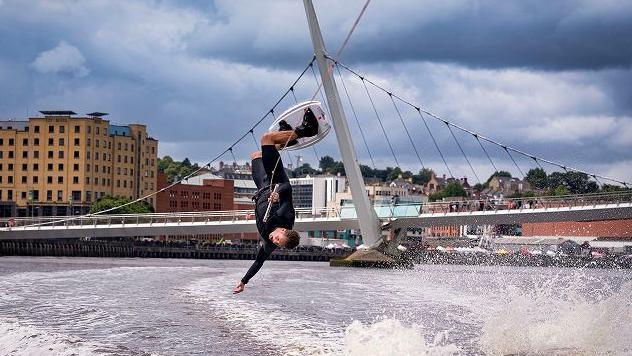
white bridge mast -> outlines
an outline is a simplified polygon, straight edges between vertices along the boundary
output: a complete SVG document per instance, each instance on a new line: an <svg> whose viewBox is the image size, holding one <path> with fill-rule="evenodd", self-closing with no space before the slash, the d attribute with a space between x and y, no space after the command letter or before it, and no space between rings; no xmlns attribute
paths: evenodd
<svg viewBox="0 0 632 356"><path fill-rule="evenodd" d="M346 176L348 180L364 244L368 246L374 244L381 239L380 222L368 198L350 132L333 75L333 72L329 65L322 36L313 5L312 0L303 0L315 55L321 76L324 91L326 96L345 170Z"/></svg>

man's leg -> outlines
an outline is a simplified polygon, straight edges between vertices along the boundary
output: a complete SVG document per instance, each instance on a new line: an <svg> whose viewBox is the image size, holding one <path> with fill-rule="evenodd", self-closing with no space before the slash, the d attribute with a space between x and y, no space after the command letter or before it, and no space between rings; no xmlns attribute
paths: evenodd
<svg viewBox="0 0 632 356"><path fill-rule="evenodd" d="M261 146L268 145L279 145L283 146L290 141L291 141L299 137L294 131L277 131L275 132L268 132L263 135L261 139Z"/></svg>
<svg viewBox="0 0 632 356"><path fill-rule="evenodd" d="M285 145L286 141L291 141L297 137L293 131L282 131L280 132L269 132L264 134L261 139L262 147L262 158L263 166L271 184L278 184L290 181L286 173L279 153L277 149L277 145Z"/></svg>
<svg viewBox="0 0 632 356"><path fill-rule="evenodd" d="M251 163L253 180L258 188L256 189L261 189L269 184L268 177L262 161L262 154L261 150L256 152L252 152L250 156L252 161Z"/></svg>

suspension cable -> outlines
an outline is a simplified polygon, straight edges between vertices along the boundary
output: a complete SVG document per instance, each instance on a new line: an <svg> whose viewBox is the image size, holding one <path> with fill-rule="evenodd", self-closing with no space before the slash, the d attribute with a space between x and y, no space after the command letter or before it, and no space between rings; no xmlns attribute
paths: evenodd
<svg viewBox="0 0 632 356"><path fill-rule="evenodd" d="M487 151L478 137L477 133L476 135L475 133L474 136L479 144L481 148L487 157L491 164L494 169L495 172L499 171L491 158L491 157Z"/></svg>
<svg viewBox="0 0 632 356"><path fill-rule="evenodd" d="M463 155L471 170L476 178L478 183L480 184L481 182L477 174L469 160L459 141L451 128L448 124L449 123L445 122L446 126L450 132L456 143L458 147Z"/></svg>
<svg viewBox="0 0 632 356"><path fill-rule="evenodd" d="M336 66L340 79L342 86L347 98L354 117L359 130L366 149L370 158L374 171L376 167L372 154L370 150L363 130L358 118L354 105L353 105L345 83L341 72L338 66Z"/></svg>
<svg viewBox="0 0 632 356"><path fill-rule="evenodd" d="M434 135L430 129L423 114L421 113L420 109L416 107L417 111L427 130L434 144L434 145L438 152L451 178L455 178L454 177L441 150L439 147Z"/></svg>
<svg viewBox="0 0 632 356"><path fill-rule="evenodd" d="M626 187L632 184L632 183L627 182L602 175L585 171L572 167L566 166L560 163L530 154L523 151L507 145L505 145L497 141L453 123L442 118L413 104L409 101L400 97L393 93L393 96L401 101L423 113L435 119L443 122L447 121L449 125L461 131L468 133L497 146L521 155L527 157L564 169L563 168L590 176L594 175L602 179L620 184ZM336 63L349 72L373 85L388 94L388 90L371 81L357 72L337 60L336 59L326 55L326 57Z"/></svg>
<svg viewBox="0 0 632 356"><path fill-rule="evenodd" d="M426 168L425 167L418 151L415 144L414 143L408 129L398 108L395 102L391 93L389 93L389 98L390 98L393 105L402 124L410 142L419 161L421 165L422 169Z"/></svg>
<svg viewBox="0 0 632 356"><path fill-rule="evenodd" d="M525 175L511 154L506 146L503 146L503 148L510 158L518 170L524 180Z"/></svg>
<svg viewBox="0 0 632 356"><path fill-rule="evenodd" d="M360 77L361 80L364 86L366 92L376 116L383 133L397 166L401 168L390 141L382 123L380 116L377 110L372 98L364 80L364 78Z"/></svg>

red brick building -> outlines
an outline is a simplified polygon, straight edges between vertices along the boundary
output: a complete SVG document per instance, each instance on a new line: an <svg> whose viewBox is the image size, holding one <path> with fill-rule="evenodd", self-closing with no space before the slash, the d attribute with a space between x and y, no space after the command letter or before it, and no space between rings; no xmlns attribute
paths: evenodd
<svg viewBox="0 0 632 356"><path fill-rule="evenodd" d="M632 220L612 220L610 221L572 222L553 222L531 223L524 223L522 226L523 236L575 236L598 237L632 237Z"/></svg>
<svg viewBox="0 0 632 356"><path fill-rule="evenodd" d="M156 212L160 213L169 212L215 211L234 210L234 189L232 180L218 179L211 177L205 178L206 174L189 179L188 184L179 184L157 194L157 201ZM159 172L157 179L158 189L161 189L169 185L165 172Z"/></svg>

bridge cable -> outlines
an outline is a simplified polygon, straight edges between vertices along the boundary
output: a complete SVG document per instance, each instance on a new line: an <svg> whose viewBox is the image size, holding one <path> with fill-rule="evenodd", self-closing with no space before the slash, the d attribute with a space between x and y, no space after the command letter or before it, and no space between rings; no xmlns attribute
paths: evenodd
<svg viewBox="0 0 632 356"><path fill-rule="evenodd" d="M252 128L249 132L251 135L254 141L255 146L257 150L260 150L260 144L258 140L256 138L254 134L254 130Z"/></svg>
<svg viewBox="0 0 632 356"><path fill-rule="evenodd" d="M433 142L435 147L439 153L440 156L451 178L455 178L454 177L441 150L439 147L437 142L433 134L428 125L424 116L421 112L420 108L416 107L415 107L427 130Z"/></svg>
<svg viewBox="0 0 632 356"><path fill-rule="evenodd" d="M632 184L631 183L594 173L587 172L576 168L566 166L560 163L536 156L530 154L510 146L506 145L480 134L446 120L428 111L417 106L393 93L393 96L401 101L423 113L435 119L443 122L447 121L449 125L461 131L468 133L472 135L476 135L481 139L499 147L502 147L509 151L519 154L525 157L534 158L539 161L561 168L565 167L572 171L585 174L590 176L595 175L601 179L613 182L626 186L626 187ZM383 88L342 63L331 57L326 55L327 58L333 61L349 72L366 81L385 92L388 93L388 90Z"/></svg>
<svg viewBox="0 0 632 356"><path fill-rule="evenodd" d="M483 151L493 167L495 172L499 170L497 168L496 166L491 158L489 154L485 148L482 144L481 140L479 139L477 134L473 134Z"/></svg>
<svg viewBox="0 0 632 356"><path fill-rule="evenodd" d="M353 105L345 83L343 77L339 68L336 63L337 71L344 91L348 100L349 104L355 120L358 127L364 144L367 151L372 164L374 170L376 170L376 166L365 136L362 127L359 122L359 121L354 105Z"/></svg>
<svg viewBox="0 0 632 356"><path fill-rule="evenodd" d="M507 153L511 160L514 164L523 178L524 180L525 175L511 154L506 146L501 146L505 151Z"/></svg>
<svg viewBox="0 0 632 356"><path fill-rule="evenodd" d="M419 153L406 125L400 112L393 98L392 93L388 93L388 95L391 101L404 128L406 134L410 142L419 161L423 170L425 167Z"/></svg>
<svg viewBox="0 0 632 356"><path fill-rule="evenodd" d="M469 160L459 141L456 137L453 131L450 126L447 122L445 122L446 126L450 132L456 143L473 173L476 178L478 183L480 184L481 182L477 174Z"/></svg>
<svg viewBox="0 0 632 356"><path fill-rule="evenodd" d="M358 24L360 20L364 14L371 0L367 0L363 6L360 12L356 18L351 28L347 34L341 45L337 51L335 57L340 58L350 39ZM312 97L312 101L316 97L317 93L321 91L322 84L318 84L317 90ZM333 64L327 67L330 74L333 69ZM327 55L324 56L327 58Z"/></svg>
<svg viewBox="0 0 632 356"><path fill-rule="evenodd" d="M382 123L380 116L377 110L363 77L360 77L361 80L371 104L376 116L383 133L392 154L396 164L397 164L397 167L401 168L390 141Z"/></svg>

